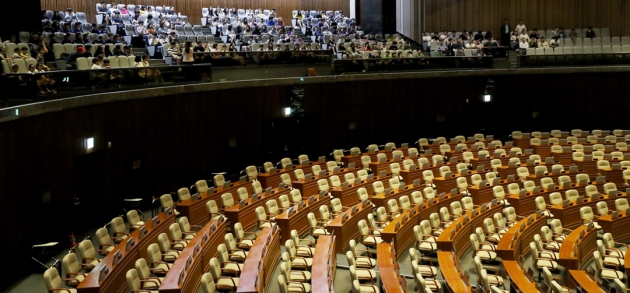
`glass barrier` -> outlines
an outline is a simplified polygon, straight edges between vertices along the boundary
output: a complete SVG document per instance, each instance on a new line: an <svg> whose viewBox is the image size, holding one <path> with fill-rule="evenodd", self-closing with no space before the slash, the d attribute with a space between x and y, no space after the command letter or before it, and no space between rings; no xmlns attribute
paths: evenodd
<svg viewBox="0 0 630 293"><path fill-rule="evenodd" d="M195 62L206 63L212 63L213 67L224 67L254 65L271 65L294 64L315 64L330 63L332 54L331 50L284 50L282 51L250 51L228 52L212 52L194 53Z"/></svg>
<svg viewBox="0 0 630 293"><path fill-rule="evenodd" d="M0 74L0 84L15 95L10 98L11 102L4 106L10 106L85 94L99 92L107 92L176 84L210 82L212 78L212 64L195 64L193 65L169 66L135 67L108 69L78 70L64 70L50 71L42 73Z"/></svg>
<svg viewBox="0 0 630 293"><path fill-rule="evenodd" d="M562 54L518 56L517 63L517 67L521 68L534 67L557 66L584 66L621 65L630 64L630 53L597 53L593 54Z"/></svg>
<svg viewBox="0 0 630 293"><path fill-rule="evenodd" d="M454 69L477 68L493 68L493 56L464 57L446 56L444 57L424 57L392 58L349 59L338 59L333 61L333 70L337 75L345 72L367 72L390 71L416 71L438 69Z"/></svg>

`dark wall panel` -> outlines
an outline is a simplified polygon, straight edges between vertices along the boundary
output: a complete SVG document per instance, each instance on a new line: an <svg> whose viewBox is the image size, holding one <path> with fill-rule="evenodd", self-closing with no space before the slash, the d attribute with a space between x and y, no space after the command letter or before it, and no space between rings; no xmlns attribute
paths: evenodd
<svg viewBox="0 0 630 293"><path fill-rule="evenodd" d="M593 1L571 0L542 0L520 1L498 0L426 0L426 25L428 31L458 30L490 30L496 37L499 27L505 18L509 18L512 26L516 25L519 19L523 19L528 28L552 29L556 26L561 26L566 29L575 28L584 28L590 26L602 28L610 28L612 36L629 36L628 21L630 17L630 4L624 0L609 0Z"/></svg>

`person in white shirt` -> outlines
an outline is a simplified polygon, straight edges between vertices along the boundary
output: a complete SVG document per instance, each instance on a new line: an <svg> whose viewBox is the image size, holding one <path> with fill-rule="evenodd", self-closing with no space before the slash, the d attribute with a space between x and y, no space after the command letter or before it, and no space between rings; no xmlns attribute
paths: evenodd
<svg viewBox="0 0 630 293"><path fill-rule="evenodd" d="M429 32L425 32L423 38L422 36L423 46L424 51L428 51L429 46L431 41L432 41L432 37L430 36Z"/></svg>
<svg viewBox="0 0 630 293"><path fill-rule="evenodd" d="M521 38L521 40L519 44L519 47L521 51L521 55L526 55L526 49L529 48L529 45L526 39L525 38Z"/></svg>
<svg viewBox="0 0 630 293"><path fill-rule="evenodd" d="M520 34L518 38L518 39L522 40L523 38L527 40L528 42L529 40L529 36L526 30L524 28L521 32L520 30Z"/></svg>
<svg viewBox="0 0 630 293"><path fill-rule="evenodd" d="M525 23L524 25L522 18L520 21L519 19L519 23L516 27L516 31L520 33L520 31L521 33L524 29L526 34L527 33L527 29Z"/></svg>
<svg viewBox="0 0 630 293"><path fill-rule="evenodd" d="M540 40L539 47L541 48L545 48L549 47L549 43L546 41L545 37L541 37L541 42Z"/></svg>
<svg viewBox="0 0 630 293"><path fill-rule="evenodd" d="M473 49L475 48L475 44L474 44L472 39L469 39L465 46L466 49Z"/></svg>
<svg viewBox="0 0 630 293"><path fill-rule="evenodd" d="M556 36L555 35L551 41L549 41L549 46L553 48L554 48L559 46L559 42L558 38L560 38Z"/></svg>

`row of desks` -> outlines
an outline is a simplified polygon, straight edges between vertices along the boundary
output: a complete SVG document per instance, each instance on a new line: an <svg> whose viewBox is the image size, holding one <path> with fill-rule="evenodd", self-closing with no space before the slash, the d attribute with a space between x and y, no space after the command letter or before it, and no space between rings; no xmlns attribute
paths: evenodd
<svg viewBox="0 0 630 293"><path fill-rule="evenodd" d="M136 260L140 258L148 258L147 247L153 243L157 243L158 235L167 232L170 225L174 222L175 216L172 211L167 214L161 213L156 217L159 221L155 226L151 220L145 225L146 231L145 235L140 235L140 229L136 230L130 234L126 241L119 243L113 251L103 258L99 264L90 272L77 288L77 291L83 293L121 293L127 291L126 275L127 271L135 267ZM135 241L135 244L127 249L127 244L128 240ZM120 259L116 261L114 259L116 251L120 251ZM108 273L101 276L101 272L109 271Z"/></svg>
<svg viewBox="0 0 630 293"><path fill-rule="evenodd" d="M220 220L215 219L210 221L198 231L194 238L190 240L186 248L182 251L179 256L172 265L159 288L159 292L164 293L196 293L199 289L201 277L204 273L209 271L209 262L211 258L216 256L217 248L218 245L224 243L224 236L226 233L226 221L221 218Z"/></svg>
<svg viewBox="0 0 630 293"><path fill-rule="evenodd" d="M247 256L240 275L238 287L236 292L241 293L266 292L267 286L274 272L276 266L280 258L280 230L274 226L274 228L263 228L257 237Z"/></svg>

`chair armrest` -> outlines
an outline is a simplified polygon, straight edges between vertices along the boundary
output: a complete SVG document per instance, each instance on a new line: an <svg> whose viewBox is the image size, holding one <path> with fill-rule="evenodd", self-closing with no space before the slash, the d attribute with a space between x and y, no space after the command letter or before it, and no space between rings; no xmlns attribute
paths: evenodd
<svg viewBox="0 0 630 293"><path fill-rule="evenodd" d="M361 252L367 252L368 256L371 258L373 258L371 252L369 250L357 249L356 250L356 251Z"/></svg>
<svg viewBox="0 0 630 293"><path fill-rule="evenodd" d="M157 280L141 279L140 282L143 283L151 283L155 285L157 287L159 287L160 284L159 283Z"/></svg>

